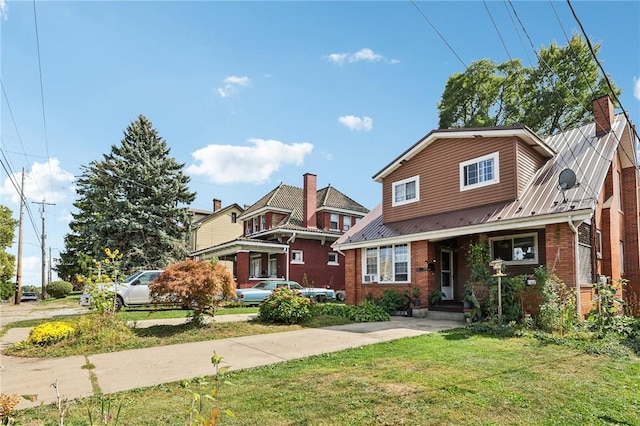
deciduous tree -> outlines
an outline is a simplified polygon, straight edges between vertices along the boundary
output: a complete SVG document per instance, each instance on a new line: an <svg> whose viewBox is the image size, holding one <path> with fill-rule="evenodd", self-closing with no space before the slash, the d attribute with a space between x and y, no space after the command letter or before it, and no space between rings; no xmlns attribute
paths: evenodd
<svg viewBox="0 0 640 426"><path fill-rule="evenodd" d="M564 47L553 42L548 48L542 47L536 53L539 63L525 68L519 60L510 60L501 64L485 59L474 62L462 73L452 75L448 80L439 105L439 128L481 127L515 125L525 125L543 136L551 134L592 121L593 113L592 100L604 94L612 94L587 44L580 35L575 34ZM613 91L617 96L621 92L612 84ZM593 51L598 52L600 45L596 44Z"/></svg>
<svg viewBox="0 0 640 426"><path fill-rule="evenodd" d="M12 245L15 234L15 228L17 225L17 221L13 219L12 212L8 207L0 205L0 282L11 282L14 274L15 262L15 256L5 251Z"/></svg>

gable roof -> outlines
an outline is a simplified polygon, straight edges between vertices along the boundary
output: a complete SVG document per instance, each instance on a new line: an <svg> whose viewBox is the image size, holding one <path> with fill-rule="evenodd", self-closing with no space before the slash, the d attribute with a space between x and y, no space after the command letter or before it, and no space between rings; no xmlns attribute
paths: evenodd
<svg viewBox="0 0 640 426"><path fill-rule="evenodd" d="M272 228L281 228L303 230L310 230L303 226L303 188L287 185L282 183L246 209L239 219L244 220L253 216L269 211L279 211L286 215L280 223L276 224L274 223ZM317 197L316 210L332 210L355 213L359 213L363 215L370 211L366 208L330 185L316 191Z"/></svg>
<svg viewBox="0 0 640 426"><path fill-rule="evenodd" d="M396 169L437 140L455 138L500 137L518 137L539 153L545 158L552 158L556 152L544 141L526 126L505 126L501 127L472 128L456 129L440 129L431 131L372 177L374 180L379 182Z"/></svg>
<svg viewBox="0 0 640 426"><path fill-rule="evenodd" d="M334 248L343 249L372 245L373 241L386 243L403 242L427 239L436 240L475 233L531 227L572 220L586 220L590 217L597 204L598 197L616 150L620 149L623 166L637 166L636 158L635 137L631 134L630 125L623 114L617 114L610 132L598 137L594 123L589 124L548 137L542 144L556 154L536 172L518 199L508 202L422 217L386 224L382 223L382 206L378 206L363 219L334 243ZM558 186L559 173L566 168L572 169L576 174L579 185L569 190L563 195ZM397 159L373 177L381 178L399 163ZM463 130L457 135L470 133ZM491 134L497 129L488 129ZM411 149L398 158L408 154ZM483 132L479 129L473 132Z"/></svg>
<svg viewBox="0 0 640 426"><path fill-rule="evenodd" d="M234 203L219 210L214 212L209 211L206 216L200 218L194 221L193 225L198 226L219 216L225 214L229 210L234 209L238 210L241 215L244 210L241 206L236 203Z"/></svg>

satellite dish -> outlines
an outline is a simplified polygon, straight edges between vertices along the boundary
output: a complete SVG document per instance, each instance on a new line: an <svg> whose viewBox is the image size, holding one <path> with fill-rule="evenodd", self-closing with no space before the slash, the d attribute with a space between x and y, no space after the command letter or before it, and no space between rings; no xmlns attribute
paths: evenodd
<svg viewBox="0 0 640 426"><path fill-rule="evenodd" d="M561 190L565 191L573 188L576 184L576 175L574 171L568 168L563 170L562 170L560 174L558 179L559 185Z"/></svg>
<svg viewBox="0 0 640 426"><path fill-rule="evenodd" d="M558 181L559 186L563 194L563 203L567 203L566 195L566 191L572 188L578 184L576 180L576 175L574 171L568 168L563 170L562 170L559 176Z"/></svg>

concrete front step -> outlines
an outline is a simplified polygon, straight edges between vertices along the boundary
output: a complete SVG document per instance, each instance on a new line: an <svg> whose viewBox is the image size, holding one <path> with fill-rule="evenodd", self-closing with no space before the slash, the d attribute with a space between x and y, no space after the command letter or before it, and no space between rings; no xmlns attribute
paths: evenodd
<svg viewBox="0 0 640 426"><path fill-rule="evenodd" d="M445 320L465 322L464 313L460 312L455 312L439 311L429 310L426 314L426 318L436 320Z"/></svg>

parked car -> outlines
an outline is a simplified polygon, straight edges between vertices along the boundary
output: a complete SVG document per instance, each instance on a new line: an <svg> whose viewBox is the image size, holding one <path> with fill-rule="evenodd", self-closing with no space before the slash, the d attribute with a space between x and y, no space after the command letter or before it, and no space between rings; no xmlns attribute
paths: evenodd
<svg viewBox="0 0 640 426"><path fill-rule="evenodd" d="M236 301L244 305L255 305L259 304L268 297L269 297L274 289L283 287L287 287L292 290L296 290L301 293L304 297L308 297L318 301L332 300L336 298L335 291L331 289L310 287L304 287L294 281L273 280L259 281L253 288L241 289L236 290Z"/></svg>
<svg viewBox="0 0 640 426"><path fill-rule="evenodd" d="M34 301L38 301L39 299L38 295L36 292L32 292L26 291L27 292L22 292L20 300L22 302Z"/></svg>
<svg viewBox="0 0 640 426"><path fill-rule="evenodd" d="M106 291L115 292L116 294L115 310L119 311L122 306L130 307L137 306L149 306L153 304L150 295L148 284L157 278L164 270L142 270L128 277L123 282L98 284L99 288ZM91 306L91 300L90 287L86 286L80 298L79 305L86 306Z"/></svg>

